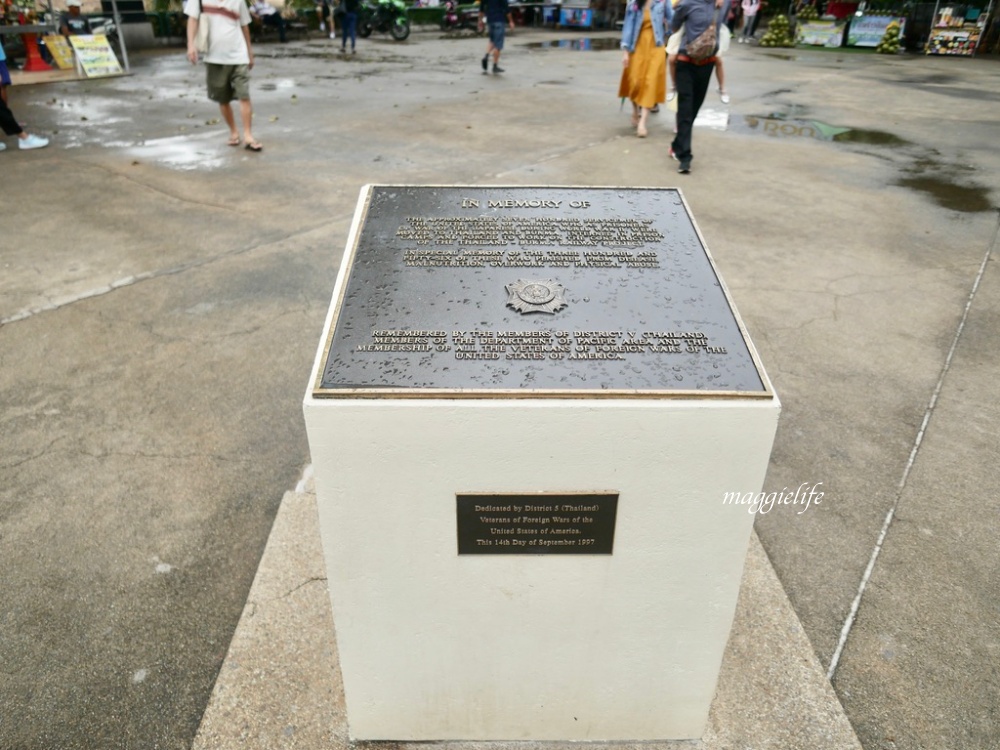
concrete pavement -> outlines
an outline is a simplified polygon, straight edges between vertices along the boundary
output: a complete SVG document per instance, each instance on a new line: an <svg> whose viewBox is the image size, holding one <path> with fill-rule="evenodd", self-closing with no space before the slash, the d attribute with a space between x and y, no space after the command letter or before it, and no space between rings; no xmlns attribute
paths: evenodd
<svg viewBox="0 0 1000 750"><path fill-rule="evenodd" d="M374 37L344 60L325 39L261 47L253 87L262 155L228 148L200 78L177 50L134 55L131 78L13 88L10 103L19 118L54 143L44 151L0 154L6 190L0 232L0 591L0 748L170 748L191 746L233 635L282 497L309 462L299 407L359 187L366 182L681 185L784 405L766 489L823 482L825 503L802 514L773 512L758 519L757 533L812 648L864 748L996 748L999 696L997 576L996 366L997 110L1000 69L994 61L735 47L727 60L729 127L696 131L694 174L678 177L665 154L670 129L663 113L643 142L633 137L615 95L620 67L616 50L565 44L580 33L517 31L504 54L506 77L481 76L482 40L418 33L403 45ZM726 108L710 95L706 106L725 118ZM840 142L816 137L845 127ZM801 747L788 738L769 747Z"/></svg>

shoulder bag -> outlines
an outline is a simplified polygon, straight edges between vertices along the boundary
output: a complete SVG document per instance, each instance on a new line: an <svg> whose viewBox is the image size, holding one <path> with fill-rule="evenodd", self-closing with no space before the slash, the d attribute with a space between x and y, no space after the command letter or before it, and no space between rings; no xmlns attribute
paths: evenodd
<svg viewBox="0 0 1000 750"><path fill-rule="evenodd" d="M707 28L686 46L685 54L695 63L703 62L714 55L717 49L717 33L718 7L716 7L713 17L711 25Z"/></svg>

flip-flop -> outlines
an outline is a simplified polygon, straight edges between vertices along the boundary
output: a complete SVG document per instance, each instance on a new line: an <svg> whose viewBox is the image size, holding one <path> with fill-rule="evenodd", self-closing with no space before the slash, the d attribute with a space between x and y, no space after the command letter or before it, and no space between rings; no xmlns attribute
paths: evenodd
<svg viewBox="0 0 1000 750"><path fill-rule="evenodd" d="M238 147L241 143L241 139L238 137L234 138L231 138L227 143L228 146L233 147Z"/></svg>
<svg viewBox="0 0 1000 750"><path fill-rule="evenodd" d="M254 140L249 142L245 145L245 149L254 152L258 152L262 151L263 147L261 143Z"/></svg>

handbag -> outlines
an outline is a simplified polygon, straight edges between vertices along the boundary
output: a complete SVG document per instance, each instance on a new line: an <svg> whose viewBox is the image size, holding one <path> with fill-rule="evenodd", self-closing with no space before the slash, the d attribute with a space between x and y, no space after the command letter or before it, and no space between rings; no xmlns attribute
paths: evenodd
<svg viewBox="0 0 1000 750"><path fill-rule="evenodd" d="M203 55L207 54L209 45L209 20L204 13L204 10L201 1L199 0L199 22L195 39L195 44L197 52Z"/></svg>
<svg viewBox="0 0 1000 750"><path fill-rule="evenodd" d="M707 28L686 46L685 54L695 63L700 63L710 58L716 53L717 47L717 31L718 7L716 7L711 25Z"/></svg>

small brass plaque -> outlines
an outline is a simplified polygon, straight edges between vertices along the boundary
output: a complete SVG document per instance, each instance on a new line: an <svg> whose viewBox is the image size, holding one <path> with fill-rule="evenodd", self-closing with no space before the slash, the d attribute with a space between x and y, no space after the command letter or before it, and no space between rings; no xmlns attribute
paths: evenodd
<svg viewBox="0 0 1000 750"><path fill-rule="evenodd" d="M482 494L457 495L458 554L575 554L612 555L618 497L618 493L567 494L496 495Z"/></svg>

